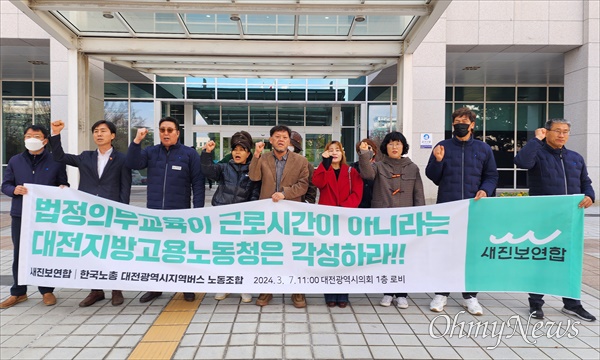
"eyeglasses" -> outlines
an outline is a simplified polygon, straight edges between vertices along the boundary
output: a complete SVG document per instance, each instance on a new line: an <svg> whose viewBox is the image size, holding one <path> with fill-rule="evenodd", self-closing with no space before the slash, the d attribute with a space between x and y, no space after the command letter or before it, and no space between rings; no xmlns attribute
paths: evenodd
<svg viewBox="0 0 600 360"><path fill-rule="evenodd" d="M402 143L398 142L391 142L386 145L390 147L394 147L398 148L402 147Z"/></svg>
<svg viewBox="0 0 600 360"><path fill-rule="evenodd" d="M561 135L566 136L570 134L570 130L568 130L562 131L557 129L555 130L548 130L552 132L553 132L557 135Z"/></svg>
<svg viewBox="0 0 600 360"><path fill-rule="evenodd" d="M160 133L165 133L165 132L170 134L174 132L175 131L177 130L174 128L159 128Z"/></svg>
<svg viewBox="0 0 600 360"><path fill-rule="evenodd" d="M36 139L42 140L45 138L41 135L25 135L24 138L27 139L35 138Z"/></svg>

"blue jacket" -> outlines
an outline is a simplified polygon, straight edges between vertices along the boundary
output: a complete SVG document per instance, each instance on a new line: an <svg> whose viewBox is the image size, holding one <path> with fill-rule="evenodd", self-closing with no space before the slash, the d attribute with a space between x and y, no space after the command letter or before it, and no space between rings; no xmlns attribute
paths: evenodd
<svg viewBox="0 0 600 360"><path fill-rule="evenodd" d="M474 198L479 189L485 191L488 197L494 195L498 180L498 174L495 160L490 146L483 142L475 139L471 136L467 141L460 141L455 137L439 142L436 146L441 144L446 152L442 161L437 162L432 152L426 170L426 176L438 186L437 203L441 203L465 199Z"/></svg>
<svg viewBox="0 0 600 360"><path fill-rule="evenodd" d="M128 204L130 199L130 194L132 179L131 170L125 166L125 154L118 152L113 148L110 158L104 169L101 177L98 176L98 151L84 151L79 155L65 154L61 144L61 135L58 135L49 137L49 142L51 146L53 155L56 160L67 165L73 166L78 168L80 173L79 190L84 192L115 201Z"/></svg>
<svg viewBox="0 0 600 360"><path fill-rule="evenodd" d="M12 216L21 217L22 213L22 204L23 196L14 194L15 187L27 183L52 186L69 185L66 172L66 166L54 160L52 155L48 150L44 150L40 155L35 156L35 161L32 163L32 156L27 151L13 156L9 161L4 174L4 178L1 187L3 193L12 198L12 204L10 214Z"/></svg>
<svg viewBox="0 0 600 360"><path fill-rule="evenodd" d="M201 170L200 157L194 148L185 146L179 142L167 149L161 144L149 146L142 150L140 145L132 142L129 147L126 157L126 167L137 170L147 168L147 207L153 209L183 209L190 208L190 201L193 193L193 208L203 207L205 199L205 179Z"/></svg>
<svg viewBox="0 0 600 360"><path fill-rule="evenodd" d="M595 195L590 178L583 158L579 153L569 150L565 147L558 149L554 149L544 142L534 137L520 150L513 161L519 168L528 169L529 191L530 195L553 195L584 194L595 201Z"/></svg>

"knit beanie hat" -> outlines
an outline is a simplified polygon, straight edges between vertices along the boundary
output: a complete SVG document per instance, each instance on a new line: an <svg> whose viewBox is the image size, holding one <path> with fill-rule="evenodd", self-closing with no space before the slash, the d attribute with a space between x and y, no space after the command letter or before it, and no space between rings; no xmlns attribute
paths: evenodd
<svg viewBox="0 0 600 360"><path fill-rule="evenodd" d="M248 151L252 151L253 143L251 135L245 131L240 131L242 132L236 132L231 138L231 149L233 150L236 146L240 145L241 146Z"/></svg>

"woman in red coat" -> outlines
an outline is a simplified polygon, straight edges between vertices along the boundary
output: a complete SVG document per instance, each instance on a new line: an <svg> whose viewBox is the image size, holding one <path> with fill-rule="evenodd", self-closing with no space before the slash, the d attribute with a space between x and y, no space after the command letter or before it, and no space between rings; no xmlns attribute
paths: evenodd
<svg viewBox="0 0 600 360"><path fill-rule="evenodd" d="M346 164L346 159L342 144L338 141L332 141L325 146L326 151L322 154L323 160L315 170L312 181L315 186L320 190L319 200L318 204L323 205L357 208L361 202L363 189L363 181L360 175L354 168L350 167ZM337 305L341 308L345 308L348 303L348 294L325 294L325 300L328 307L333 307Z"/></svg>

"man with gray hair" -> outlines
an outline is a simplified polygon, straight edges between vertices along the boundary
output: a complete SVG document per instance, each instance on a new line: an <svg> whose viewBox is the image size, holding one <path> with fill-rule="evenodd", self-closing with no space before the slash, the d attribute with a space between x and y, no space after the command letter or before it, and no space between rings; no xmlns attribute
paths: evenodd
<svg viewBox="0 0 600 360"><path fill-rule="evenodd" d="M544 128L535 129L535 135L521 150L513 160L519 168L528 169L529 192L530 196L552 195L585 194L584 199L579 203L578 208L588 208L594 202L595 196L583 157L579 153L567 149L565 145L569 139L571 124L567 119L552 119L547 121ZM596 321L595 317L583 308L580 300L569 298L563 298L564 306L561 311L567 314L573 315L585 321ZM539 319L544 319L542 308L544 302L542 294L535 294L529 293L530 316Z"/></svg>

